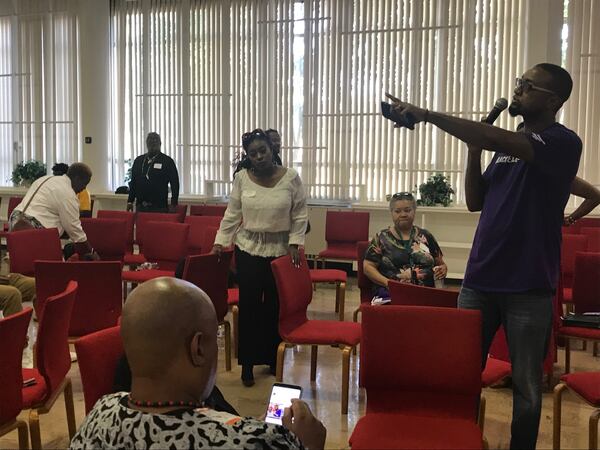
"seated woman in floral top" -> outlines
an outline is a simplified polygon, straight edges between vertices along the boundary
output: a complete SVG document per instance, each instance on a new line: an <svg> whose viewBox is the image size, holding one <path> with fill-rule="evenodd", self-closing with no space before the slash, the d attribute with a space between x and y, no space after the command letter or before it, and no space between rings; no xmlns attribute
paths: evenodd
<svg viewBox="0 0 600 450"><path fill-rule="evenodd" d="M431 287L435 286L434 280L446 278L447 267L443 260L443 254L433 235L426 230L414 225L416 202L412 194L408 193L394 194L390 201L390 208L393 225L377 234L372 240L366 252L363 266L365 275L376 285L375 295L382 297L389 297L387 289L389 279Z"/></svg>

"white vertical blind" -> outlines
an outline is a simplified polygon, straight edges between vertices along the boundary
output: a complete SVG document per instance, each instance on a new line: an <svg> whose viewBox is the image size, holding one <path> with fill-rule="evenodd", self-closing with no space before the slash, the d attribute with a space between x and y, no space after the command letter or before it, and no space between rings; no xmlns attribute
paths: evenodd
<svg viewBox="0 0 600 450"><path fill-rule="evenodd" d="M114 166L113 185L121 185L126 168L125 161L145 152L144 139L147 132L156 130L162 137L163 151L174 158L179 168L183 191L189 193L224 195L229 191L233 160L239 155L241 133L259 127L280 129L283 137L283 158L293 165L293 89L294 61L293 54L294 0L277 1L165 0L111 0L111 128Z"/></svg>
<svg viewBox="0 0 600 450"><path fill-rule="evenodd" d="M541 38L527 28L527 20L538 3L522 0L111 0L111 136L115 186L122 184L126 160L145 152L144 137L149 130L161 133L164 151L177 160L184 193L227 195L230 187L232 162L240 152L240 134L258 127L279 129L283 139L283 162L299 170L313 200L383 200L388 193L413 190L433 173L443 172L457 192L456 203L464 204L465 145L430 125L420 125L418 131L398 130L380 116L380 103L386 91L428 108L476 120L487 113L498 97L511 97L515 77L523 73L529 39ZM571 1L568 18L569 30L567 67L576 79L576 91L567 105L566 122L582 135L588 148L599 148L598 63L598 15L598 2L591 0ZM580 174L599 184L598 151L586 151ZM496 124L509 129L516 127L516 120L504 113ZM492 157L487 152L484 164Z"/></svg>
<svg viewBox="0 0 600 450"><path fill-rule="evenodd" d="M0 90L2 97L0 109L0 185L10 185L10 174L18 162L36 159L51 164L58 162L70 163L79 160L78 123L78 39L77 20L73 1L67 0L10 1L2 0L0 4Z"/></svg>
<svg viewBox="0 0 600 450"><path fill-rule="evenodd" d="M583 141L583 151L579 169L579 176L600 188L600 34L600 3L596 0L569 0L568 5L568 17L567 21L568 31L566 59L566 67L574 79L574 88L570 99L565 106L564 118L566 126L575 130Z"/></svg>
<svg viewBox="0 0 600 450"><path fill-rule="evenodd" d="M380 118L380 101L386 91L415 104L466 118L477 119L488 112L497 97L511 95L515 77L523 71L525 14L526 0L354 0L306 0L306 15L318 18L308 23L306 44L305 77L309 79L305 86L306 113L304 127L304 138L308 147L318 148L306 161L312 198L359 199L362 185L367 200L383 200L388 193L411 191L436 171L444 173L458 192L458 201L463 203L464 144L428 125L415 132L394 129L391 123ZM504 115L499 122L500 126L513 127L515 122Z"/></svg>

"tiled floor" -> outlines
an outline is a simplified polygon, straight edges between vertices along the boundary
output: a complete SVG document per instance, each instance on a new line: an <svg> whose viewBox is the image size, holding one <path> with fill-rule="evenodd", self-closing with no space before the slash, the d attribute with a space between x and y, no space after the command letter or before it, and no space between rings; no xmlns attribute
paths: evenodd
<svg viewBox="0 0 600 450"><path fill-rule="evenodd" d="M310 383L309 378L310 352L308 348L288 349L285 365L284 381L303 386L304 396L317 416L323 421L328 430L326 448L343 448L348 446L348 438L354 426L365 410L365 394L357 387L357 359L352 359L348 416L340 415L341 353L337 348L320 347L316 382ZM239 379L241 369L235 364L232 372L226 372L221 360L218 377L218 384L227 399L244 415L259 416L264 413L274 377L269 375L267 368L256 367L255 371L256 385L251 388L243 387ZM508 448L509 440L512 398L510 389L486 389L487 407L485 433L490 448ZM564 449L587 448L587 423L591 409L569 393L565 393L563 401L563 434L562 445ZM39 418L44 448L65 448L68 444L68 439L64 403L60 397L51 412ZM334 286L320 285L310 307L311 317L318 319L335 319L333 309L335 294ZM552 395L548 391L543 397L543 407L538 448L552 448ZM593 358L590 345L587 352L573 351L572 366L574 371L589 370L600 370L600 358ZM73 363L70 373L73 383L77 425L81 424L84 417L84 405L78 366ZM350 320L359 298L355 280L350 278L346 298L346 320ZM16 431L0 439L0 448L15 448L17 444ZM554 367L557 375L563 371L564 355L560 349L558 364ZM31 351L29 348L24 358L26 364L31 364ZM30 334L32 343L35 326L31 327ZM22 413L20 418L27 420L27 413Z"/></svg>

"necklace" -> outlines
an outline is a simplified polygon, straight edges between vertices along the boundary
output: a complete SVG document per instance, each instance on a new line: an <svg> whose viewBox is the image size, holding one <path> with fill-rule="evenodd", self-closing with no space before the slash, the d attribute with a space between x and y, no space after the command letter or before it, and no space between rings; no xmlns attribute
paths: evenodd
<svg viewBox="0 0 600 450"><path fill-rule="evenodd" d="M129 399L130 403L136 406L141 407L170 407L177 406L194 408L200 408L204 406L204 402L182 401L169 400L167 401L156 401L154 402L138 400L134 399L129 393Z"/></svg>

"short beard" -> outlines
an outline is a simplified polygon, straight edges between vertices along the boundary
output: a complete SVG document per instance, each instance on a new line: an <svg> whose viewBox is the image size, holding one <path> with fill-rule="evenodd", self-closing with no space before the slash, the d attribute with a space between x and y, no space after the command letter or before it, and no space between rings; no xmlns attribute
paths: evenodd
<svg viewBox="0 0 600 450"><path fill-rule="evenodd" d="M513 117L515 117L519 115L520 113L520 105L516 102L512 101L508 109L509 114Z"/></svg>

